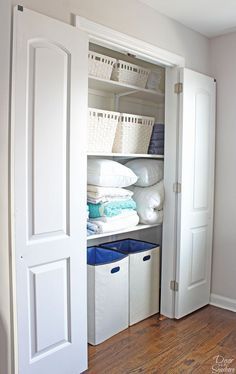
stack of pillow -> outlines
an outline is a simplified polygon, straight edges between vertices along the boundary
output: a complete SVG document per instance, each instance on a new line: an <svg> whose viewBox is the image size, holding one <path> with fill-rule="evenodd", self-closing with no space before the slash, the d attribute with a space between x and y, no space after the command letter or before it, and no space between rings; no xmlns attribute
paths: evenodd
<svg viewBox="0 0 236 374"><path fill-rule="evenodd" d="M111 160L94 158L88 160L88 171L87 202L89 217L87 223L87 234L89 235L107 233L114 231L122 230L129 227L136 226L139 222L139 217L136 210L136 204L132 197L133 196L133 192L124 188L132 185L136 183L138 179L134 172L127 167L117 162Z"/></svg>
<svg viewBox="0 0 236 374"><path fill-rule="evenodd" d="M148 152L150 154L155 154L164 155L164 124L160 124L156 123L157 124L154 124L150 142Z"/></svg>
<svg viewBox="0 0 236 374"><path fill-rule="evenodd" d="M164 195L163 174L163 170L164 166L163 161L158 160L146 159L137 159L128 161L125 165L134 172L138 179L134 186L128 188L134 193L133 198L136 203L136 208L140 219L140 223L145 224L158 224L163 222L163 211Z"/></svg>

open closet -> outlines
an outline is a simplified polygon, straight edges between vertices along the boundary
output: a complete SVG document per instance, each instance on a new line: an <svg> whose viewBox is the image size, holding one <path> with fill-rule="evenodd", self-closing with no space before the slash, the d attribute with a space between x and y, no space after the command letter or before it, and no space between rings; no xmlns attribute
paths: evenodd
<svg viewBox="0 0 236 374"><path fill-rule="evenodd" d="M160 274L160 313L171 318L179 318L207 304L210 293L214 184L215 90L214 79L184 68L184 58L77 16L75 26L70 26L19 6L14 9L12 115L11 146L12 266L15 360L20 374L38 374L45 373L70 374L84 371L87 367L87 246L95 246L104 243L130 238L159 244L161 249ZM87 235L87 166L91 160L101 159L118 161L122 165L132 160L161 160L164 164L164 180L165 198L163 208L163 223L143 223L108 232ZM165 132L164 154L153 154L124 151L94 151L93 147L89 148L88 107L97 110L117 112L126 117L128 113L142 118L151 117L154 123L164 124ZM156 87L139 87L112 79L106 79L88 75L88 59L89 51L102 54L159 73L160 81Z"/></svg>

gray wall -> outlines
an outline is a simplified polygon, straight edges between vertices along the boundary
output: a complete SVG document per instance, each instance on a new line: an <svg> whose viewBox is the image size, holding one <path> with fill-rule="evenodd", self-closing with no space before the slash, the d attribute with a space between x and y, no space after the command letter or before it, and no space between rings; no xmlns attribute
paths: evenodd
<svg viewBox="0 0 236 374"><path fill-rule="evenodd" d="M233 33L212 39L210 43L211 59L211 67L212 73L217 81L217 113L216 166L215 216L214 235L213 258L212 293L224 297L233 299L236 307L236 187L235 183L236 179L236 97L235 93L236 81L236 33Z"/></svg>
<svg viewBox="0 0 236 374"><path fill-rule="evenodd" d="M208 39L199 34L160 14L136 0L30 0L1 0L0 7L0 33L1 37L0 80L0 166L1 173L0 182L0 297L0 374L10 374L10 344L9 340L10 334L9 277L8 234L8 162L8 133L9 129L8 114L9 110L8 101L9 96L10 52L10 6L19 3L31 9L71 24L71 14L77 14L150 43L185 57L187 67L203 73L209 73L209 43Z"/></svg>

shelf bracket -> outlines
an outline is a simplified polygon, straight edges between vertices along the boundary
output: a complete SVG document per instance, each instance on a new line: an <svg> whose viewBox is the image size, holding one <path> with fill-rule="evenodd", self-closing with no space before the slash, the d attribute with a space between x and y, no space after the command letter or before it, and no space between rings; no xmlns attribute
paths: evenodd
<svg viewBox="0 0 236 374"><path fill-rule="evenodd" d="M140 90L130 90L132 91L123 92L125 93L115 94L115 110L118 111L119 109L119 102L120 98L126 96L130 95L139 91Z"/></svg>

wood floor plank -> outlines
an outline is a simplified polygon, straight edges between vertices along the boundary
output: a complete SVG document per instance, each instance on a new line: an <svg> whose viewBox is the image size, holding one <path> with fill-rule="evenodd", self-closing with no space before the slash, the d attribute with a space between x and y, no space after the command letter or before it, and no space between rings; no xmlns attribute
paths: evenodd
<svg viewBox="0 0 236 374"><path fill-rule="evenodd" d="M95 347L89 345L89 368L85 373L96 374L104 374L108 373L117 374L136 374L140 373L155 374L175 374L186 373L203 374L212 373L212 365L214 365L214 357L219 355L226 358L235 360L231 363L232 373L236 374L236 313L231 312L211 306L208 306L180 320L159 319L159 316L154 316L144 321L133 326L103 343Z"/></svg>

